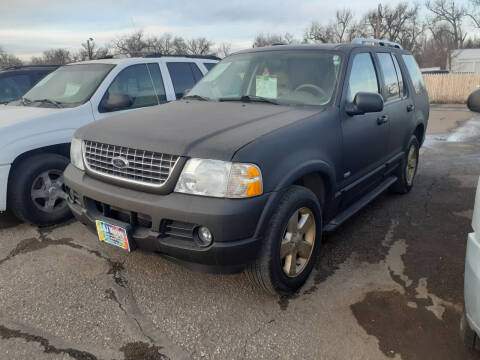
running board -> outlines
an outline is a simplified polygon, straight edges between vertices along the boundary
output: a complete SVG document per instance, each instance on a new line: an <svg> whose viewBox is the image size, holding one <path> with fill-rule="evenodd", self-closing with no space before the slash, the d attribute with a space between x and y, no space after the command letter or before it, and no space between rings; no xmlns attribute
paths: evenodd
<svg viewBox="0 0 480 360"><path fill-rule="evenodd" d="M370 192L365 195L360 199L333 219L325 226L324 231L333 231L348 219L368 204L387 189L394 183L396 182L397 178L396 176L390 176L385 179L380 185Z"/></svg>

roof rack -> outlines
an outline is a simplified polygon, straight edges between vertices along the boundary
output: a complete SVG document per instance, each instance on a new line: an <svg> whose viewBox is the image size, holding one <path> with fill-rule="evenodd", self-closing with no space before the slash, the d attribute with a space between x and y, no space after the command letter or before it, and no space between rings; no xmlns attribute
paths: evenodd
<svg viewBox="0 0 480 360"><path fill-rule="evenodd" d="M221 60L220 58L214 55L201 55L181 54L171 54L153 53L149 53L151 54L146 54L142 56L145 58L166 57L182 57L189 58L204 59L217 60Z"/></svg>
<svg viewBox="0 0 480 360"><path fill-rule="evenodd" d="M400 49L404 48L398 43L390 41L370 38L354 38L356 39L352 40L352 44L364 45L365 43L376 44L379 46L387 46Z"/></svg>

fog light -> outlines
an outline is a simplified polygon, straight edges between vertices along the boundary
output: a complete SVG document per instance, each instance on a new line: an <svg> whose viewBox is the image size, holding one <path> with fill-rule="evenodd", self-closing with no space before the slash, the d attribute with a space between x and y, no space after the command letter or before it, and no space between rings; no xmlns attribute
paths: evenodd
<svg viewBox="0 0 480 360"><path fill-rule="evenodd" d="M209 229L206 227L202 226L198 228L198 236L202 246L208 246L212 243L213 239L213 236Z"/></svg>

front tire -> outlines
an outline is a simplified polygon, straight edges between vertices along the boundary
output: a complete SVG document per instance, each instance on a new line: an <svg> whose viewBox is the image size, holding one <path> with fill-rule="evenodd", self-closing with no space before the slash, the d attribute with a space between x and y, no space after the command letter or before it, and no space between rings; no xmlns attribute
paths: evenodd
<svg viewBox="0 0 480 360"><path fill-rule="evenodd" d="M70 161L65 157L57 154L38 154L21 161L12 171L8 188L8 206L17 217L22 220L33 224L43 226L56 224L64 221L68 219L72 216L66 201L66 195L63 188L63 172Z"/></svg>
<svg viewBox="0 0 480 360"><path fill-rule="evenodd" d="M403 194L407 193L413 188L415 176L417 172L418 167L419 153L419 143L416 137L412 136L409 142L407 149L406 155L397 169L395 173L397 177L397 181L392 185L391 190L396 193Z"/></svg>
<svg viewBox="0 0 480 360"><path fill-rule="evenodd" d="M282 197L276 210L270 220L258 258L246 268L246 275L255 286L270 293L284 295L294 293L304 284L311 272L318 256L321 244L322 224L322 213L320 204L314 193L305 187L297 186L291 186Z"/></svg>

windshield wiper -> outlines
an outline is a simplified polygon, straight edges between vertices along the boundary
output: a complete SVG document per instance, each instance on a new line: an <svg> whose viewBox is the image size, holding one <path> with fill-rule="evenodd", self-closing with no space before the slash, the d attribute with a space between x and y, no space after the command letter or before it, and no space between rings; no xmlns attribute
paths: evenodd
<svg viewBox="0 0 480 360"><path fill-rule="evenodd" d="M183 99L194 99L204 101L209 101L213 99L204 96L198 95L187 95L182 98Z"/></svg>
<svg viewBox="0 0 480 360"><path fill-rule="evenodd" d="M33 102L47 103L55 105L58 108L63 108L62 104L60 102L50 99L45 98L47 99L42 99L30 100L31 104Z"/></svg>
<svg viewBox="0 0 480 360"><path fill-rule="evenodd" d="M244 95L240 97L230 98L219 98L218 101L232 101L253 102L263 102L272 104L276 105L280 104L276 101L272 99L263 97L246 95Z"/></svg>

